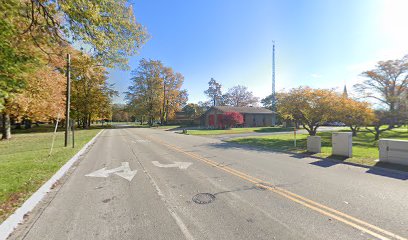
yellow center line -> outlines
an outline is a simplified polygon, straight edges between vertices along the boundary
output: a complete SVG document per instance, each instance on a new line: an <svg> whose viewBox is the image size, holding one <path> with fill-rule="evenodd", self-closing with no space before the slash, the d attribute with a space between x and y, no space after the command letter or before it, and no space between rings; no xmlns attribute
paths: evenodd
<svg viewBox="0 0 408 240"><path fill-rule="evenodd" d="M400 240L408 240L403 237L361 220L344 213L301 196L279 187L271 186L272 184L234 169L209 159L190 152L188 152L178 147L166 143L166 142L150 137L146 137L151 140L161 144L169 148L177 151L208 164L254 184L262 186L264 188L282 196L306 207L344 223L357 229L367 233L379 239L387 240L391 239L389 237ZM384 235L381 235L373 231L376 231Z"/></svg>

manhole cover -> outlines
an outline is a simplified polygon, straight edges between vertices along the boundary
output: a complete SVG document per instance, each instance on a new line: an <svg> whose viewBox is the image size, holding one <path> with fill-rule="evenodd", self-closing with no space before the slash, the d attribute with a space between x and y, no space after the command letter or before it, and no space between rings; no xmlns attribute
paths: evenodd
<svg viewBox="0 0 408 240"><path fill-rule="evenodd" d="M259 184L256 184L254 187L254 189L262 191L264 191L268 189L264 186Z"/></svg>
<svg viewBox="0 0 408 240"><path fill-rule="evenodd" d="M196 195L191 199L196 203L199 204L206 204L210 203L215 200L216 197L212 194L208 193L200 193Z"/></svg>

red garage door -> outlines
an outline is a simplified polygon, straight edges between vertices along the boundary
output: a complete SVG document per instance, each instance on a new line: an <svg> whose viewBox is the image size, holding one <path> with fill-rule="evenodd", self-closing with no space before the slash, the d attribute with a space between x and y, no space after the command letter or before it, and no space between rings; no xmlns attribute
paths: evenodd
<svg viewBox="0 0 408 240"><path fill-rule="evenodd" d="M215 117L212 113L210 116L209 114L209 126L215 126Z"/></svg>
<svg viewBox="0 0 408 240"><path fill-rule="evenodd" d="M218 128L223 128L224 124L223 126L223 114L217 114L217 120Z"/></svg>

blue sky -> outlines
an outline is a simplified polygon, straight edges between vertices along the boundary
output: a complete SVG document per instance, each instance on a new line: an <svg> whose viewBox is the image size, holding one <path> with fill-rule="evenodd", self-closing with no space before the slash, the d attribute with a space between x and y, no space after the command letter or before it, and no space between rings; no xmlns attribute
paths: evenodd
<svg viewBox="0 0 408 240"><path fill-rule="evenodd" d="M139 55L130 58L130 69L136 68L141 58L161 60L165 65L171 67L185 76L184 88L189 91L189 103L207 99L203 92L208 86L208 81L212 77L222 84L224 91L235 85L245 85L257 96L262 98L271 93L271 71L272 40L276 41L276 89L281 90L306 85L318 88L333 88L342 89L345 83L352 91L352 85L363 79L359 75L362 71L372 69L377 61L400 58L408 53L408 19L405 14L408 4L406 0L294 0L210 0L178 1L132 0L133 6L137 20L147 28L151 38L142 48ZM124 92L130 84L130 71L122 71L110 69L110 81L119 92ZM123 94L114 101L123 103Z"/></svg>

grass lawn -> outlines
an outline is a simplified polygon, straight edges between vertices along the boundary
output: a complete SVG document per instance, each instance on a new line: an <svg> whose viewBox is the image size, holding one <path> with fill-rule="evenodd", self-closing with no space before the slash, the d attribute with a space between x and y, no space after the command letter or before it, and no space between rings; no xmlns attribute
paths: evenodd
<svg viewBox="0 0 408 240"><path fill-rule="evenodd" d="M233 128L224 130L214 129L206 129L192 130L188 130L188 134L191 135L211 135L232 134L246 133L257 132L278 132L293 131L293 128L273 127L254 127L252 128Z"/></svg>
<svg viewBox="0 0 408 240"><path fill-rule="evenodd" d="M230 142L255 146L259 146L278 151L306 153L306 144L307 134L297 134L297 147L294 147L294 139L293 134L280 134L278 135L242 138L232 139ZM378 141L374 141L374 135L366 131L358 132L358 137L353 137L353 157L345 159L344 162L349 162L372 166L378 164L374 160L379 158ZM317 135L322 137L322 153L313 155L316 156L325 158L326 157L336 158L335 156L331 156L331 132L319 132ZM381 138L406 139L408 140L408 131L405 127L381 133Z"/></svg>
<svg viewBox="0 0 408 240"><path fill-rule="evenodd" d="M64 132L57 132L52 156L48 157L49 152L53 135L51 126L45 126L35 127L34 125L32 129L16 131L11 140L7 141L0 141L0 224L32 194L44 183L64 164L90 140L100 131L100 129L82 130L75 131L75 138L76 148L68 147L64 149Z"/></svg>

